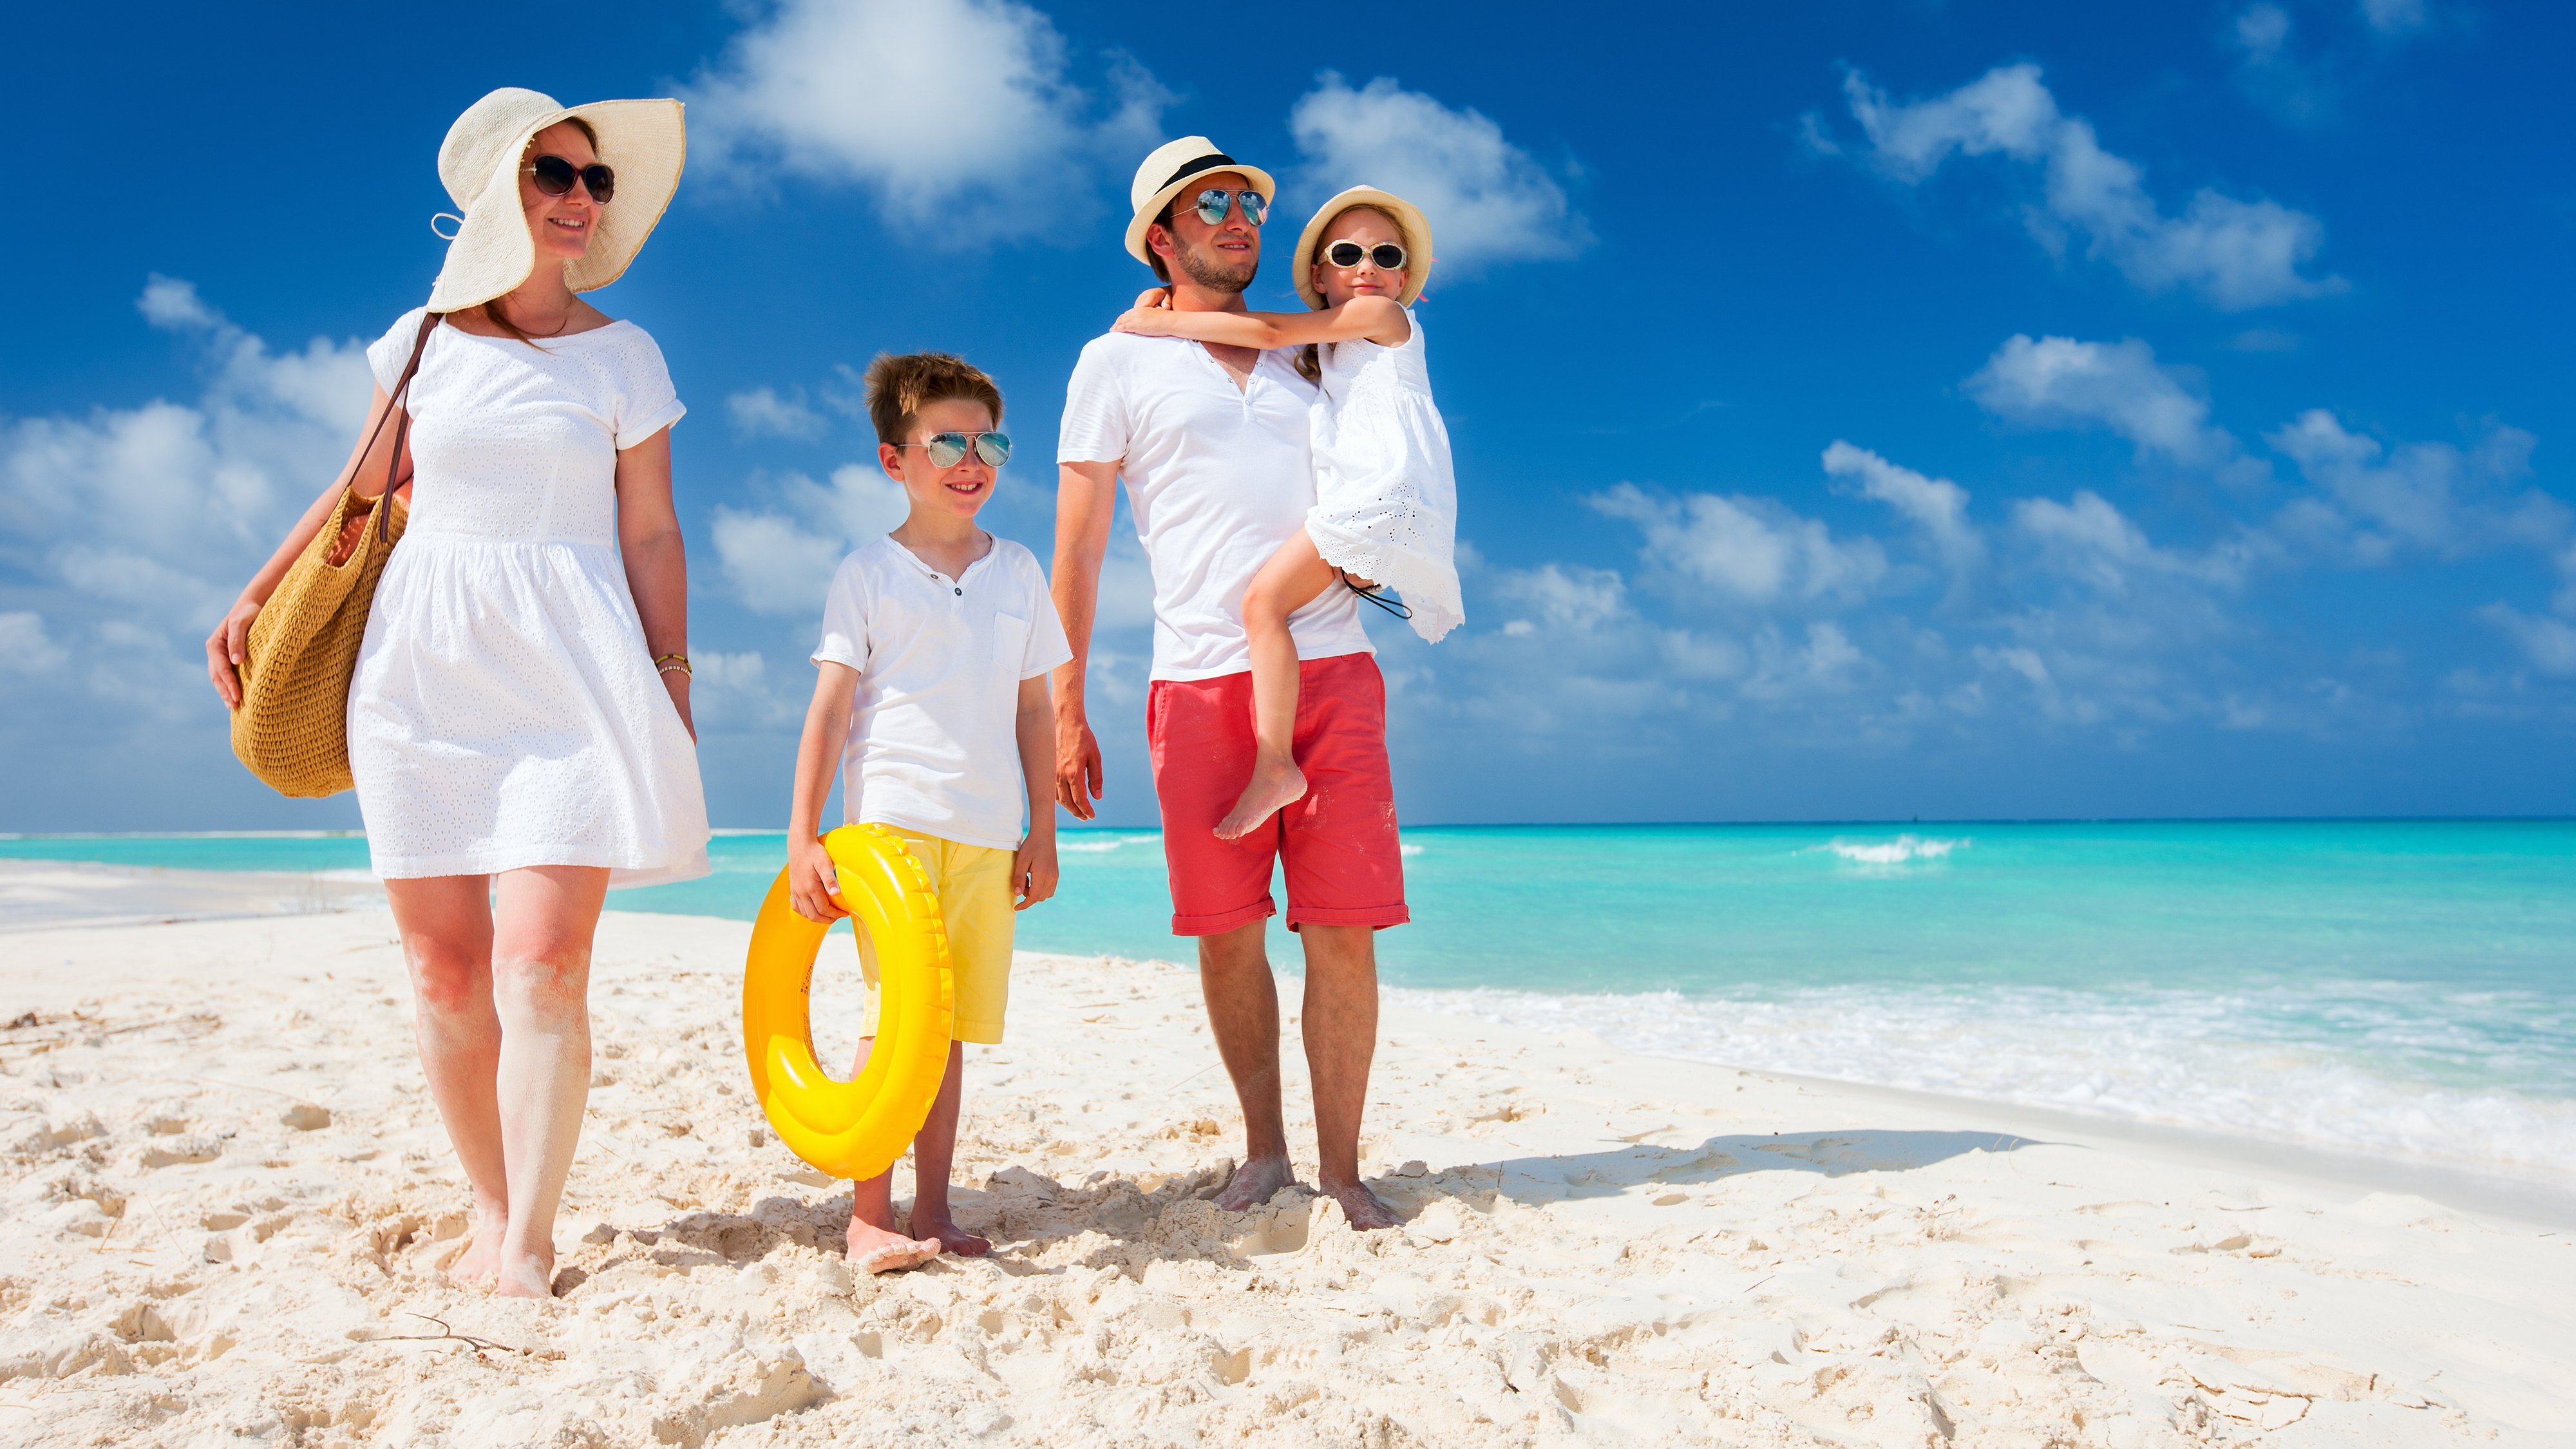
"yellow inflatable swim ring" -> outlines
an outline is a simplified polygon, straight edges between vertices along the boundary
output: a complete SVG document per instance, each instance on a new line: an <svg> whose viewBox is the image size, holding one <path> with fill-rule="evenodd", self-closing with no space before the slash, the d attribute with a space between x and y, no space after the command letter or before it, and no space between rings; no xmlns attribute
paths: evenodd
<svg viewBox="0 0 2576 1449"><path fill-rule="evenodd" d="M864 1068L852 1082L836 1082L821 1069L813 1052L809 1009L812 972L828 928L797 915L790 901L787 870L780 871L754 924L743 987L745 1043L754 1092L782 1141L802 1159L836 1178L870 1179L890 1168L921 1128L943 1079L953 1023L954 987L949 947L935 891L898 836L880 825L836 828L822 839L837 868L841 900L873 943L879 981L879 1030Z"/></svg>

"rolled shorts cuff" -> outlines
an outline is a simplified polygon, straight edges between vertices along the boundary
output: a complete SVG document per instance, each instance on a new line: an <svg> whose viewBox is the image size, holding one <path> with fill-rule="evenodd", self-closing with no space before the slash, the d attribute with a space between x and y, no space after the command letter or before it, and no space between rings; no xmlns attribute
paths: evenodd
<svg viewBox="0 0 2576 1449"><path fill-rule="evenodd" d="M1293 931L1306 924L1334 926L1361 926L1381 929L1410 923L1409 911L1403 901L1379 907L1356 909L1324 909L1300 907L1292 903L1286 919L1287 928Z"/></svg>
<svg viewBox="0 0 2576 1449"><path fill-rule="evenodd" d="M1222 934L1276 914L1277 909L1274 901L1266 895L1258 901L1233 910L1214 914L1192 915L1175 914L1172 919L1172 933L1176 936L1190 937Z"/></svg>
<svg viewBox="0 0 2576 1449"><path fill-rule="evenodd" d="M952 1039L961 1042L986 1045L1000 1045L1004 1038L1004 1028L1001 1022L974 1022L958 1019L952 1023Z"/></svg>

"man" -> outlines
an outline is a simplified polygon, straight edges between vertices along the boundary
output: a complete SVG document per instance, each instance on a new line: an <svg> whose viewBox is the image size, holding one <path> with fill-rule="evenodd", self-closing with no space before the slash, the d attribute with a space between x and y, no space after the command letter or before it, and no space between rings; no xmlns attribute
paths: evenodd
<svg viewBox="0 0 2576 1449"><path fill-rule="evenodd" d="M1085 711L1085 672L1117 483L1122 477L1154 581L1155 643L1147 727L1178 935L1195 937L1211 1024L1246 1119L1246 1157L1216 1202L1239 1212L1293 1182L1282 1120L1276 988L1263 946L1274 862L1286 870L1289 927L1300 935L1307 967L1302 1026L1314 1090L1322 1186L1357 1229L1390 1227L1394 1216L1359 1180L1357 1154L1378 1010L1373 931L1408 920L1383 730L1384 688L1351 591L1332 588L1290 618L1300 660L1300 707L1294 753L1309 793L1240 841L1219 841L1213 830L1240 793L1255 756L1248 652L1239 610L1246 585L1314 505L1307 422L1314 391L1286 354L1114 332L1088 344L1070 382L1059 447L1060 493L1052 593L1075 657L1056 672L1057 801L1078 818L1090 819L1103 788L1100 754ZM1127 248L1169 286L1178 310L1245 310L1242 292L1256 274L1272 178L1227 156L1202 136L1159 147L1136 173Z"/></svg>

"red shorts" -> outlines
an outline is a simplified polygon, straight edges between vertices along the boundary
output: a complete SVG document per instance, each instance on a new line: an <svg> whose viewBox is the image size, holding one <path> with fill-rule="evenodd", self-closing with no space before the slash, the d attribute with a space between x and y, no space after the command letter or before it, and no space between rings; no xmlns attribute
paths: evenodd
<svg viewBox="0 0 2576 1449"><path fill-rule="evenodd" d="M1382 927L1407 923L1395 805L1384 739L1384 684L1373 657L1357 653L1302 661L1292 755L1307 780L1308 792L1250 835L1232 842L1216 839L1213 828L1233 806L1249 778L1256 753L1250 673L1187 681L1157 680L1149 687L1148 740L1162 822L1176 936L1224 933L1276 913L1270 889L1275 859L1285 867L1290 930L1306 923Z"/></svg>

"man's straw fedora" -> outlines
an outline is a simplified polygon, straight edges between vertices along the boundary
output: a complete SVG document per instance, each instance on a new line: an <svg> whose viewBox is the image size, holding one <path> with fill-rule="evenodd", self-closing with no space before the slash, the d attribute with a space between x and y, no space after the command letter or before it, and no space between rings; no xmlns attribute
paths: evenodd
<svg viewBox="0 0 2576 1449"><path fill-rule="evenodd" d="M683 104L671 99L614 100L566 108L544 93L504 87L485 95L456 119L439 150L439 176L462 215L429 302L431 311L454 312L502 296L525 282L535 268L535 251L521 204L518 180L523 156L533 135L566 119L580 118L596 133L598 158L616 174L614 201L600 206L586 255L565 264L566 281L576 293L608 286L627 268L670 202L685 160Z"/></svg>
<svg viewBox="0 0 2576 1449"><path fill-rule="evenodd" d="M1390 216L1400 232L1407 255L1407 284L1395 301L1408 308L1422 294L1433 264L1432 237L1426 218L1414 205L1375 187L1362 185L1349 188L1328 199L1314 214L1301 233L1293 257L1292 281L1298 295L1312 308L1322 309L1326 304L1314 283L1316 253L1333 221L1353 207L1368 207Z"/></svg>
<svg viewBox="0 0 2576 1449"><path fill-rule="evenodd" d="M1234 160L1203 136L1188 136L1166 143L1149 154L1137 170L1131 189L1133 216L1126 233L1126 249L1140 261L1152 266L1152 256L1146 244L1146 232L1166 206L1195 178L1221 172L1231 172L1245 176L1267 205L1275 196L1275 183L1267 171Z"/></svg>

